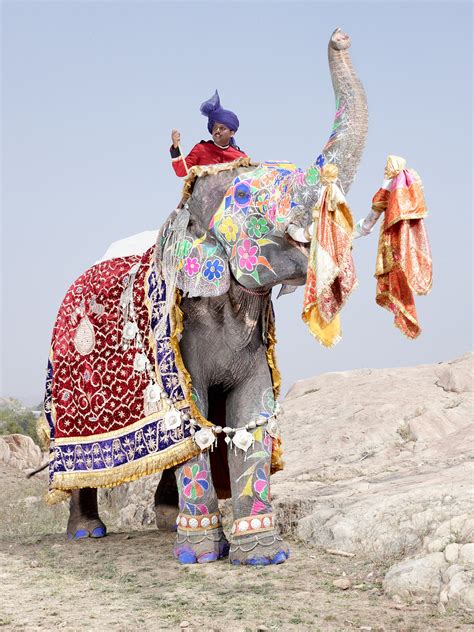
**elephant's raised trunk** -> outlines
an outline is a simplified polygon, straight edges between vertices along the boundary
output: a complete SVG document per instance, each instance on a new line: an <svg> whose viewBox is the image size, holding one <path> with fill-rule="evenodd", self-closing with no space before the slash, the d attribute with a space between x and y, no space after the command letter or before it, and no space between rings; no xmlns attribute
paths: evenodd
<svg viewBox="0 0 474 632"><path fill-rule="evenodd" d="M338 28L331 36L328 47L329 64L336 101L336 112L332 132L322 152L306 172L306 180L309 185L318 187L318 180L317 173L324 163L333 163L337 165L339 170L339 181L344 193L347 193L355 177L356 171L360 162L366 139L368 126L368 113L365 93L361 82L355 72L349 54L350 38Z"/></svg>

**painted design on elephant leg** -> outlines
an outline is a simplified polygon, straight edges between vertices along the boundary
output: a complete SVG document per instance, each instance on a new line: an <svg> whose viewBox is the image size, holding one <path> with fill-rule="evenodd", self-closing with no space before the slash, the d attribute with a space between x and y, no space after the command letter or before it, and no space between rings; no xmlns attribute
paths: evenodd
<svg viewBox="0 0 474 632"><path fill-rule="evenodd" d="M201 411L205 410L205 408L201 397L198 390L197 389L193 387L191 391L191 397L198 410Z"/></svg>
<svg viewBox="0 0 474 632"><path fill-rule="evenodd" d="M204 497L209 488L209 479L208 481L209 474L208 470L202 469L200 463L195 463L191 466L184 466L182 478L182 487L184 496L194 501Z"/></svg>
<svg viewBox="0 0 474 632"><path fill-rule="evenodd" d="M232 564L241 565L266 565L283 563L289 557L289 549L275 530L271 505L270 484L270 467L273 439L263 427L259 427L253 432L254 440L253 448L245 457L245 461L251 463L237 480L237 485L242 485L238 498L238 502L234 504L234 510L235 520L232 532L230 551L230 560ZM245 514L246 507L250 511Z"/></svg>
<svg viewBox="0 0 474 632"><path fill-rule="evenodd" d="M273 530L253 534L246 536L232 536L230 546L230 560L233 565L240 565L263 566L274 564L279 564L284 562L290 557L290 550L285 544L281 537Z"/></svg>
<svg viewBox="0 0 474 632"><path fill-rule="evenodd" d="M194 516L199 515L205 515L209 514L208 506L202 502L196 502L204 497L209 489L209 471L205 469L201 469L200 463L195 463L191 466L187 465L183 467L182 476L178 484L178 488L180 495L180 508L182 513L189 514Z"/></svg>
<svg viewBox="0 0 474 632"><path fill-rule="evenodd" d="M263 392L262 397L262 407L265 412L269 414L273 414L275 407L275 401L273 387L269 387Z"/></svg>
<svg viewBox="0 0 474 632"><path fill-rule="evenodd" d="M183 532L178 528L177 538L174 549L174 555L179 562L183 564L206 563L216 561L227 556L229 552L229 544L221 528L205 531L201 531L194 534L189 531Z"/></svg>
<svg viewBox="0 0 474 632"><path fill-rule="evenodd" d="M272 447L272 438L267 434L263 428L257 428L253 434L254 440L254 451L246 456L246 461L251 461L250 465L239 478L237 482L245 478L245 483L238 497L253 499L250 514L255 515L271 511L269 478L270 468L270 462Z"/></svg>
<svg viewBox="0 0 474 632"><path fill-rule="evenodd" d="M265 463L263 467L257 468L256 473L256 480L254 481L253 488L255 492L259 498L262 505L265 505L265 503L270 501L269 468L270 470L268 463ZM254 513L255 503L259 501L254 501L252 509L252 513ZM255 513L261 513L260 511Z"/></svg>
<svg viewBox="0 0 474 632"><path fill-rule="evenodd" d="M212 562L227 555L229 546L222 529L218 507L217 497L211 478L209 454L207 450L202 453L177 469L177 476L180 513L177 525L177 537L174 549L174 556L183 564Z"/></svg>

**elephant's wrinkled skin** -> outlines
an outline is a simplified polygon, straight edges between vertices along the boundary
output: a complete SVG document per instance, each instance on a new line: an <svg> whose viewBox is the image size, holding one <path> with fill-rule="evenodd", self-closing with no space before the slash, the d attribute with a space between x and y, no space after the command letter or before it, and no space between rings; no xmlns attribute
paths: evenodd
<svg viewBox="0 0 474 632"><path fill-rule="evenodd" d="M220 244L229 256L230 284L228 291L218 296L195 295L186 297L189 288L183 287L184 330L180 345L183 360L190 374L200 410L203 416L223 426L242 427L261 413L263 400L267 403L273 396L271 377L266 355L266 339L271 287L278 284L303 285L306 275L308 244L297 244L285 230L271 233L271 243L261 248L273 271L264 268L258 284L250 275L235 279L235 269L226 242ZM329 42L329 61L336 98L337 113L332 134L326 146L294 191L293 198L296 202L289 222L301 228L310 225L313 208L319 196L321 185L314 173L324 161L338 164L340 182L346 193L352 183L362 152L367 129L367 108L363 89L353 70L348 54L349 38L337 29ZM246 454L241 449L227 451L234 519L272 513L269 491L269 474L271 454L271 438L263 431ZM217 495L210 473L209 450L205 450L189 462L176 467L177 492L172 469L165 471L156 494L158 523L165 524L169 516L176 517L178 501L181 514L189 513L189 498L183 495L184 480L190 469L208 482L198 503L210 514L218 511ZM233 178L252 168L240 168L198 179L189 203L190 221L186 232L194 239L205 234L207 240L219 239L219 233L211 234L209 224ZM266 531L252 535L232 536L230 559L232 563L262 565L286 561L288 549L276 531ZM184 563L213 561L227 554L229 546L221 528L214 529L211 536L196 535L178 528L175 556ZM98 516L95 490L80 490L73 493L68 532L73 537L88 535L99 537L105 533L105 527ZM249 463L254 465L251 475L249 495ZM261 490L257 499L255 489Z"/></svg>

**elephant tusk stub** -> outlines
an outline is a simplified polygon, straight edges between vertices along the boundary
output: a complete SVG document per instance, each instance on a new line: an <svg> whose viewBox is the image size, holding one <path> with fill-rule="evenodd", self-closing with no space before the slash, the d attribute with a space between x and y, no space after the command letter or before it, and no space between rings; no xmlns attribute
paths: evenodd
<svg viewBox="0 0 474 632"><path fill-rule="evenodd" d="M314 226L312 223L308 229L302 227L295 224L288 224L287 232L294 241L301 243L309 243L313 235L314 230Z"/></svg>
<svg viewBox="0 0 474 632"><path fill-rule="evenodd" d="M312 223L308 230L298 225L293 224L289 224L286 233L286 237L293 247L303 253L306 258L310 257L309 256L309 247L311 239L313 234L314 226Z"/></svg>

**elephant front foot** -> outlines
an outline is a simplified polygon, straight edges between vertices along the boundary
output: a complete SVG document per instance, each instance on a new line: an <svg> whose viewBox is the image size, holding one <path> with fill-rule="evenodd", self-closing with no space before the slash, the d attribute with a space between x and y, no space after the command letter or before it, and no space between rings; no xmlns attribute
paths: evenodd
<svg viewBox="0 0 474 632"><path fill-rule="evenodd" d="M221 526L219 514L214 514L199 516L191 516L180 514L175 522L178 524L176 542L174 548L174 555L179 562L183 564L203 563L212 562L227 556L229 551L229 544L225 536Z"/></svg>
<svg viewBox="0 0 474 632"><path fill-rule="evenodd" d="M273 526L273 514L259 515L236 520L233 525L230 546L230 562L235 565L242 565L263 566L273 564L280 564L286 561L290 554L290 550L283 540L276 532Z"/></svg>
<svg viewBox="0 0 474 632"><path fill-rule="evenodd" d="M86 538L101 538L106 536L107 532L106 526L99 517L93 518L78 517L80 518L70 517L67 526L67 536L69 540L78 540Z"/></svg>

